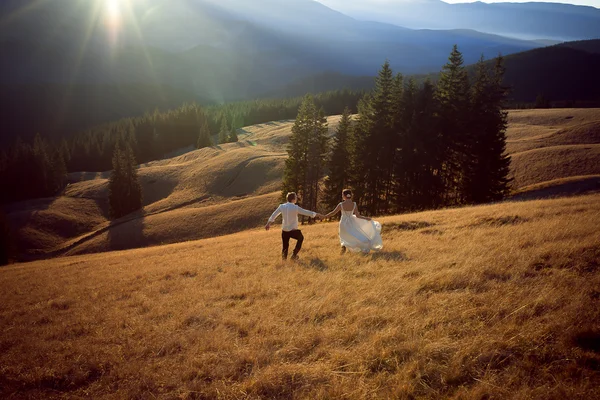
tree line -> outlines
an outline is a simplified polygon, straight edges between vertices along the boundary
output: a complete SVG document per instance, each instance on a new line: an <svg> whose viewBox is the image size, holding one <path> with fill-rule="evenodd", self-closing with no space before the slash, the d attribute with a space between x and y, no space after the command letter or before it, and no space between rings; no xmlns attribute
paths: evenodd
<svg viewBox="0 0 600 400"><path fill-rule="evenodd" d="M38 197L54 196L66 183L66 173L80 171L97 172L111 170L118 142L123 150L130 148L137 163L143 163L162 158L172 151L191 146L198 148L222 144L238 140L238 129L245 126L277 120L290 119L295 117L302 98L246 101L221 105L203 106L189 103L168 112L153 112L140 117L124 119L87 130L78 134L58 140L50 140L39 134L30 142L17 138L9 149L0 151L0 185L3 189L0 195L0 204ZM328 115L341 113L346 106L354 110L363 93L341 90L316 95L315 101Z"/></svg>
<svg viewBox="0 0 600 400"><path fill-rule="evenodd" d="M284 174L283 192L297 191L304 207L315 209L321 205L330 209L340 202L342 188L351 187L362 209L369 215L377 215L450 206L483 203L502 199L509 191L509 177L510 158L506 153L506 140L507 114L503 107L507 97L507 89L502 83L504 74L503 59L498 57L494 66L479 60L474 76L470 78L463 64L462 55L455 45L435 87L428 79L418 86L413 78L406 79L400 74L394 75L388 61L383 65L375 81L375 89L359 100L356 117L352 117L352 110L346 108L332 142L327 138L327 123L311 96L306 97L299 109L290 140Z"/></svg>

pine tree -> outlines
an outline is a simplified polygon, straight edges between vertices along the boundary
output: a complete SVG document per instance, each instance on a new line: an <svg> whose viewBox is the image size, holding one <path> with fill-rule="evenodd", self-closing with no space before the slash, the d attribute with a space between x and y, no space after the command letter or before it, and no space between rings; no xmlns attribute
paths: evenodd
<svg viewBox="0 0 600 400"><path fill-rule="evenodd" d="M231 143L235 143L239 141L237 134L237 129L233 127L232 126L229 136L228 141Z"/></svg>
<svg viewBox="0 0 600 400"><path fill-rule="evenodd" d="M314 101L313 96L306 96L299 109L288 146L288 158L285 165L282 198L288 192L293 191L297 193L305 207L316 209L319 197L319 185L324 169L323 161L327 150L327 122L323 110L317 111Z"/></svg>
<svg viewBox="0 0 600 400"><path fill-rule="evenodd" d="M221 127L218 136L218 140L219 144L223 144L228 143L229 135L229 130L227 120L225 116L223 116L222 119L221 123Z"/></svg>
<svg viewBox="0 0 600 400"><path fill-rule="evenodd" d="M493 73L489 69L482 58L477 65L476 75L471 97L471 116L473 159L473 168L467 180L468 186L467 198L470 203L482 203L502 199L508 192L510 157L506 155L506 140L507 114L503 107L507 91L502 83L504 74L503 59L498 57Z"/></svg>
<svg viewBox="0 0 600 400"><path fill-rule="evenodd" d="M394 76L387 60L382 67L375 81L375 88L372 95L369 110L370 125L366 140L363 141L364 147L363 152L365 172L366 174L364 200L366 212L372 215L388 211L392 193L393 173L395 153L397 144L392 125L394 105L393 99L394 91Z"/></svg>
<svg viewBox="0 0 600 400"><path fill-rule="evenodd" d="M113 170L110 177L109 184L109 197L110 213L113 218L118 218L140 209L142 206L142 192L137 173L137 167L133 152L131 148L127 143L123 149L118 142L113 157Z"/></svg>
<svg viewBox="0 0 600 400"><path fill-rule="evenodd" d="M333 208L339 203L342 190L348 186L350 179L350 139L352 124L350 112L349 108L345 108L338 126L333 142L332 150L328 162L328 166L329 174L325 182L324 204L329 208Z"/></svg>
<svg viewBox="0 0 600 400"><path fill-rule="evenodd" d="M207 121L203 120L199 128L199 133L196 147L199 149L207 147L211 147L212 145L211 137Z"/></svg>
<svg viewBox="0 0 600 400"><path fill-rule="evenodd" d="M299 108L295 122L292 128L292 134L290 137L288 147L288 158L285 163L282 196L284 200L288 192L296 192L299 197L303 199L306 188L308 165L308 146L310 133L312 129L312 119L315 112L315 107L312 97L306 96Z"/></svg>
<svg viewBox="0 0 600 400"><path fill-rule="evenodd" d="M418 142L417 151L417 157L420 168L419 173L415 179L416 192L414 208L419 210L435 208L442 204L443 186L441 178L441 171L443 163L444 152L440 145L440 140L438 114L438 105L435 99L435 88L430 81L426 80L417 94L415 107L414 132Z"/></svg>
<svg viewBox="0 0 600 400"><path fill-rule="evenodd" d="M320 183L325 171L325 163L328 147L328 122L323 109L321 109L313 115L313 125L309 134L307 164L307 169L306 200L303 204L312 210L316 210L319 203L319 198L321 194Z"/></svg>
<svg viewBox="0 0 600 400"><path fill-rule="evenodd" d="M365 194L367 191L367 165L366 152L372 128L372 119L371 121L372 110L371 105L372 99L369 93L362 98L358 103L357 110L358 115L355 120L351 133L349 142L350 160L349 177L350 185L354 191L354 200L362 207L365 203Z"/></svg>
<svg viewBox="0 0 600 400"><path fill-rule="evenodd" d="M464 203L465 185L464 177L469 174L471 155L469 130L468 126L470 105L469 92L469 83L467 73L463 64L463 57L455 44L447 62L443 68L437 88L436 95L439 105L441 144L445 152L443 168L441 172L445 187L445 201L447 205Z"/></svg>

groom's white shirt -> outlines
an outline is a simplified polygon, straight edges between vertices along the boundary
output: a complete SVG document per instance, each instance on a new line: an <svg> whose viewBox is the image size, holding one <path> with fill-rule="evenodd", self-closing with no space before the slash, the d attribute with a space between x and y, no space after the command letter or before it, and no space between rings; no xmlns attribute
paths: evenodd
<svg viewBox="0 0 600 400"><path fill-rule="evenodd" d="M280 213L282 216L282 230L287 232L298 229L298 214L308 216L313 218L316 217L317 213L311 211L305 210L293 203L287 202L289 203L282 204L276 209L269 219L269 223L273 223Z"/></svg>

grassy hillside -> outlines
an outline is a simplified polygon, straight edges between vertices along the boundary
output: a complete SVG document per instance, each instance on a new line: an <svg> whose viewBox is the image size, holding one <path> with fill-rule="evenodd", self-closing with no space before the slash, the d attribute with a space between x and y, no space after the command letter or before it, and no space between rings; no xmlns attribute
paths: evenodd
<svg viewBox="0 0 600 400"><path fill-rule="evenodd" d="M277 231L254 230L229 236L161 247L55 259L0 269L0 320L4 328L0 332L0 396L6 398L173 398L196 399L282 398L311 399L417 398L588 399L600 397L600 281L599 258L600 195L585 196L449 210L383 218L384 252L370 255L338 255L337 223L323 223L303 228L306 238L301 262L284 264L279 261L280 236Z"/></svg>
<svg viewBox="0 0 600 400"><path fill-rule="evenodd" d="M144 195L144 210L112 222L107 219L108 173L75 173L70 175L71 183L60 198L14 204L7 212L16 232L20 253L27 259L41 255L70 255L150 246L223 235L262 225L278 203L287 140L291 133L292 121L281 121L247 127L239 132L241 142L189 152L173 158L140 165L139 173ZM513 189L517 198L539 198L577 193L600 191L600 109L510 111L507 148L512 156ZM336 128L340 117L329 117L330 131Z"/></svg>
<svg viewBox="0 0 600 400"><path fill-rule="evenodd" d="M550 110L521 110L511 111L509 115L509 127L507 133L507 150L512 156L511 174L514 179L512 188L517 192L540 189L534 185L552 186L560 186L565 183L560 179L569 178L572 186L576 179L589 183L588 177L600 174L600 109L552 109ZM592 185L592 189L600 190L600 186ZM578 189L573 186L574 192Z"/></svg>

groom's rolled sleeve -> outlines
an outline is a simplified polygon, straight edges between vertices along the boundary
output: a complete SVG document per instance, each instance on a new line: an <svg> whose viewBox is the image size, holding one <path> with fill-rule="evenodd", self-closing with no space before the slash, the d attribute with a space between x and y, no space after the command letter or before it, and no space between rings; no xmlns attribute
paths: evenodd
<svg viewBox="0 0 600 400"><path fill-rule="evenodd" d="M317 214L316 212L305 210L299 207L298 206L297 210L299 214L310 217L315 218Z"/></svg>
<svg viewBox="0 0 600 400"><path fill-rule="evenodd" d="M269 222L272 223L274 222L277 217L281 214L282 210L281 211L281 207L282 209L281 204L274 212L269 219Z"/></svg>

